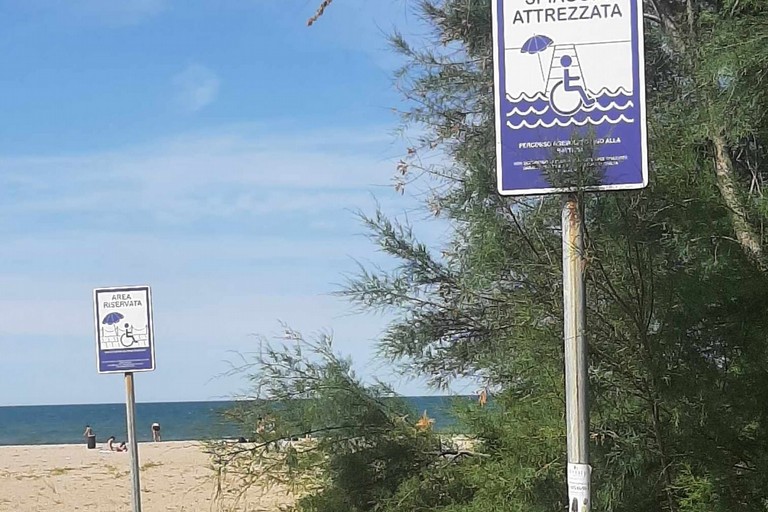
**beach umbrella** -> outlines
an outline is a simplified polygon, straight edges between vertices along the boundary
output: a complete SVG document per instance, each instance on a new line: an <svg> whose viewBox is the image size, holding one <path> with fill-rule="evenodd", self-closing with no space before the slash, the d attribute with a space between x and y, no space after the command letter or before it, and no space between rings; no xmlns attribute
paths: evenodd
<svg viewBox="0 0 768 512"><path fill-rule="evenodd" d="M103 320L101 324L112 325L118 323L118 322L125 317L122 314L117 312L113 312L106 315Z"/></svg>
<svg viewBox="0 0 768 512"><path fill-rule="evenodd" d="M544 79L544 73L540 54L550 46L552 45L553 41L552 39L544 35L534 35L524 42L521 48L521 53L536 54L539 62L542 79Z"/></svg>

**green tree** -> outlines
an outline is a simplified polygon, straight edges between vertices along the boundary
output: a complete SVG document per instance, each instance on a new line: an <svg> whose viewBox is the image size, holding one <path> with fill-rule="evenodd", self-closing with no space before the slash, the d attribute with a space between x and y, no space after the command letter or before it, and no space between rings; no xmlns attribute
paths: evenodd
<svg viewBox="0 0 768 512"><path fill-rule="evenodd" d="M286 328L284 340L277 345L266 343L255 360L235 370L247 373L254 387L253 400L243 402L225 413L226 419L239 428L248 442L213 441L207 444L221 484L235 485L242 493L252 486L288 485L300 498L298 508L305 511L347 510L353 512L375 510L394 495L402 483L419 474L437 461L460 454L457 447L443 441L430 429L417 429L415 413L384 384L365 385L354 375L350 361L334 353L331 337L325 333L308 340L299 333Z"/></svg>
<svg viewBox="0 0 768 512"><path fill-rule="evenodd" d="M610 510L684 510L702 496L718 496L715 504L725 510L754 510L765 505L765 438L753 434L766 410L744 396L759 396L765 385L765 371L753 361L766 361L763 319L766 303L760 234L764 206L759 191L765 161L767 108L765 89L768 26L763 3L735 4L659 2L651 6L647 30L652 186L642 192L583 196L588 222L588 272L594 452L599 505ZM422 2L423 13L436 30L432 45L420 52L396 36L395 43L410 60L400 82L416 106L406 114L406 121L433 128L403 166L405 178L427 171L434 187L428 206L455 226L454 236L438 258L414 240L410 230L378 215L366 219L381 247L403 263L391 275L364 273L348 287L347 295L363 307L386 308L399 316L381 341L383 353L429 375L437 384L458 375L482 375L509 393L537 397L561 396L561 319L559 199L505 199L495 194L489 2ZM451 157L448 166L420 168L421 152L437 147ZM513 400L508 404L517 423L533 414ZM504 467L520 468L517 476L536 469L528 461L512 459ZM550 488L531 498L528 508L551 502ZM711 484L710 494L694 492L680 482ZM545 446L564 444L561 436L533 436ZM521 498L535 484L507 489ZM562 408L554 407L552 422L561 421Z"/></svg>
<svg viewBox="0 0 768 512"><path fill-rule="evenodd" d="M596 507L610 511L768 510L768 403L761 398L767 389L766 308L768 301L763 233L766 206L761 190L768 143L768 13L765 1L656 1L648 3L646 30L651 186L640 192L581 195L587 221L588 338L590 343L591 425ZM392 43L408 60L397 81L412 106L404 115L404 123L418 126L424 133L398 167L398 188L427 187L424 209L451 225L451 235L436 252L418 241L410 226L397 223L379 212L362 217L377 245L398 263L392 271L362 269L341 293L362 309L386 310L396 318L378 343L383 357L442 386L460 375L482 379L497 390L493 407L464 409L465 428L477 439L478 456L459 457L442 464L445 453L418 443L436 441L399 433L413 425L385 422L355 430L354 439L372 440L348 449L349 459L335 458L337 439L329 438L323 461L334 460L361 474L393 474L397 477L365 480L373 487L358 510L560 511L564 503L565 440L563 412L560 199L556 197L514 199L497 196L495 185L492 42L489 0L420 1L419 12L433 29L430 39L415 46L396 34ZM305 510L330 511L356 493L335 468L323 466L317 474L326 485L299 505ZM397 435L404 460L376 456L381 436ZM333 424L344 424L345 407L314 389L310 403L338 407ZM358 387L360 395L346 395L363 404L380 392ZM445 163L424 165L436 151ZM281 418L289 408L283 404L272 412ZM293 423L314 413L301 409Z"/></svg>

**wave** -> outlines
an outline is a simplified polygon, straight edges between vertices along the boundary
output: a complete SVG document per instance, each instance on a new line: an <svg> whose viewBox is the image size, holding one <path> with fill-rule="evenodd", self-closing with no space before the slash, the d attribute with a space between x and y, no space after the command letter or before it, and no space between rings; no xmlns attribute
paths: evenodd
<svg viewBox="0 0 768 512"><path fill-rule="evenodd" d="M506 93L506 99L513 103L517 103L521 101L521 100L530 101L545 99L546 97L544 92L537 92L532 95L528 95L527 93L523 92L518 96L513 98L510 94Z"/></svg>
<svg viewBox="0 0 768 512"><path fill-rule="evenodd" d="M603 88L596 94L590 90L590 96L594 99L594 103L588 107L583 106L577 111L569 115L561 114L553 108L547 95L541 91L533 97L522 95L528 98L506 106L506 124L512 128L526 127L531 128L535 127L570 126L583 126L587 124L597 125L606 122L611 124L626 123L632 123L637 117L636 101L621 88L614 90Z"/></svg>
<svg viewBox="0 0 768 512"><path fill-rule="evenodd" d="M517 124L507 121L507 126L513 129L518 129L523 127L530 128L537 128L539 127L550 128L556 125L561 127L565 127L573 125L579 126L583 126L587 124L598 125L605 123L616 124L623 122L630 123L634 122L634 118L628 118L621 114L618 118L612 119L609 115L605 115L598 119L593 119L588 116L581 121L571 118L564 121L557 117L550 122L545 122L544 119L538 119L532 123L524 120Z"/></svg>
<svg viewBox="0 0 768 512"><path fill-rule="evenodd" d="M511 108L513 109L507 113L506 112L506 117L510 117L514 115L526 116L532 113L538 115L542 115L549 111L551 107L550 107L548 101L547 104L539 109L532 105L527 109L523 111L515 107Z"/></svg>
<svg viewBox="0 0 768 512"><path fill-rule="evenodd" d="M604 87L596 91L586 90L594 97L605 97L616 98L620 96L623 96L631 98L634 94L630 91L620 86L614 90ZM522 101L532 102L533 101L548 99L545 91L539 91L531 95L522 91L518 96L514 97L507 93L505 96L508 101L512 103L519 103Z"/></svg>
<svg viewBox="0 0 768 512"><path fill-rule="evenodd" d="M606 87L603 87L597 91L587 90L594 96L607 96L616 97L620 95L629 96L633 95L632 91L626 89L622 87L612 90Z"/></svg>
<svg viewBox="0 0 768 512"><path fill-rule="evenodd" d="M614 110L622 111L634 107L634 102L630 100L623 104L610 100L606 106L598 99L592 106L579 110L582 112L592 112L596 110L603 112L608 112ZM550 111L551 107L547 101L547 104L539 109L532 105L526 110L521 110L514 106L512 110L506 113L506 117L511 117L515 115L522 116L527 116L531 114L543 115Z"/></svg>

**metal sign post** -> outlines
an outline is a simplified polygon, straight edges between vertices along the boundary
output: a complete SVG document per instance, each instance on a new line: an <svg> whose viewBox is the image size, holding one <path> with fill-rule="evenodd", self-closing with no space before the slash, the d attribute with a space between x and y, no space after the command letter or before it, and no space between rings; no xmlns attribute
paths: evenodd
<svg viewBox="0 0 768 512"><path fill-rule="evenodd" d="M138 444L136 438L134 372L153 371L155 366L153 323L151 291L149 286L126 286L94 289L94 309L96 336L97 367L98 373L123 373L125 381L128 448L131 457L132 507L133 512L141 512L141 495Z"/></svg>
<svg viewBox="0 0 768 512"><path fill-rule="evenodd" d="M579 512L590 508L591 495L589 458L588 454L589 430L587 343L585 337L585 309L584 256L583 223L581 207L576 194L567 194L562 211L563 293L565 382L568 477L569 512Z"/></svg>
<svg viewBox="0 0 768 512"><path fill-rule="evenodd" d="M648 183L642 0L565 1L547 0L492 0L494 41L497 179L499 193L503 195L566 193L562 215L564 329L569 512L583 512L592 508L590 489L591 469L589 465L588 366L585 332L585 298L582 209L575 192L640 189ZM589 183L582 183L573 164L600 171ZM593 148L588 155L582 150L586 147ZM581 154L582 163L573 158Z"/></svg>
<svg viewBox="0 0 768 512"><path fill-rule="evenodd" d="M124 376L125 377L126 397L126 410L129 452L130 452L131 462L132 496L132 508L133 512L141 512L141 495L139 458L135 424L135 404L134 381L132 372L126 372Z"/></svg>

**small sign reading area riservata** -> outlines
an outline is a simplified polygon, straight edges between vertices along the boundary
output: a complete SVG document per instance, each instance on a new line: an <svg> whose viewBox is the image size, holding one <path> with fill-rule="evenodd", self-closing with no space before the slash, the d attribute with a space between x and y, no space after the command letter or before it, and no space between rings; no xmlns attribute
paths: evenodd
<svg viewBox="0 0 768 512"><path fill-rule="evenodd" d="M94 289L94 304L97 350L97 364L99 373L119 373L155 370L154 343L152 317L151 292L149 286L126 286Z"/></svg>

